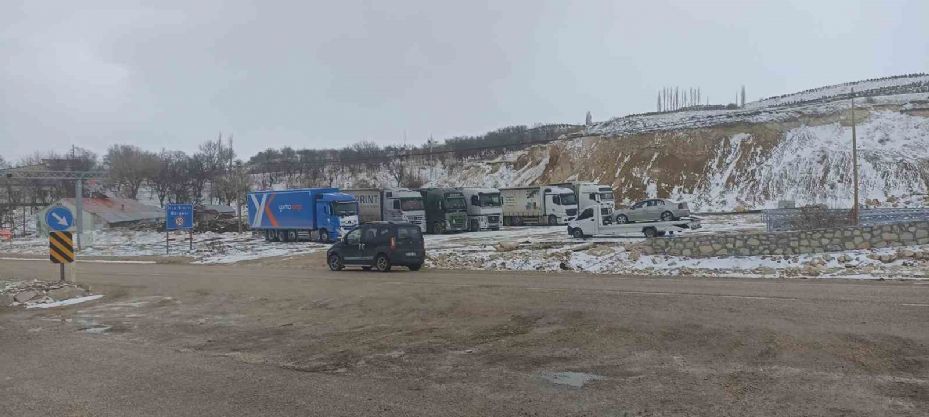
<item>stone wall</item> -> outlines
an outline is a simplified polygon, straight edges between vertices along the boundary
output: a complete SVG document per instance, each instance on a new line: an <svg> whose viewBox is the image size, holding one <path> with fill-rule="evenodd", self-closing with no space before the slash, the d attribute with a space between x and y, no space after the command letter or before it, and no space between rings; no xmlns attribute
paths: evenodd
<svg viewBox="0 0 929 417"><path fill-rule="evenodd" d="M712 235L698 235L667 238L662 237L647 239L641 246L642 252L648 254L662 254L678 256L706 257L719 256L791 255L900 246L929 244L929 221L870 226L846 227L841 228L763 233L723 233Z"/></svg>

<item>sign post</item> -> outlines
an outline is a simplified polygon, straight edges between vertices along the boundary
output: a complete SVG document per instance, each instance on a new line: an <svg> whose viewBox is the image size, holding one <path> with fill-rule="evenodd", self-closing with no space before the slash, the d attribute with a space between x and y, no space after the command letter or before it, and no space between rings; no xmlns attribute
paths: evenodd
<svg viewBox="0 0 929 417"><path fill-rule="evenodd" d="M60 264L60 281L65 281L65 264L73 263L75 258L74 253L73 235L70 231L75 225L73 213L66 207L62 206L56 206L47 210L45 217L45 222L50 230L49 237L50 259L52 263Z"/></svg>
<svg viewBox="0 0 929 417"><path fill-rule="evenodd" d="M169 254L169 232L173 230L189 230L189 247L192 252L193 248L193 204L167 204L165 208L166 212L166 254Z"/></svg>
<svg viewBox="0 0 929 417"><path fill-rule="evenodd" d="M75 258L74 253L73 237L71 232L57 231L49 232L49 237L50 259L52 263L59 264L60 268L60 281L65 282L65 264L73 263Z"/></svg>

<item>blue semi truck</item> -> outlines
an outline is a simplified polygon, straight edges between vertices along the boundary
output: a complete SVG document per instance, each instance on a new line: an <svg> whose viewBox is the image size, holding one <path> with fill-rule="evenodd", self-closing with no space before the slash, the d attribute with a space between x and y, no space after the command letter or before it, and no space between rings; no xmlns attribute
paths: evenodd
<svg viewBox="0 0 929 417"><path fill-rule="evenodd" d="M358 224L359 205L352 195L340 192L338 188L306 188L275 191L259 191L249 193L247 200L248 220L252 230L263 231L267 241L287 241L314 240L322 242L331 242L339 239Z"/></svg>

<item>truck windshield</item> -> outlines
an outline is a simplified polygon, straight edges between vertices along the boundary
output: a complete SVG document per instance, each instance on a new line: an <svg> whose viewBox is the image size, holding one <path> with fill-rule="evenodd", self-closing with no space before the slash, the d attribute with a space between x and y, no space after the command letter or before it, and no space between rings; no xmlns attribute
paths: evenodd
<svg viewBox="0 0 929 417"><path fill-rule="evenodd" d="M421 198L406 198L401 200L401 211L410 211L423 210L424 206L423 202Z"/></svg>
<svg viewBox="0 0 929 417"><path fill-rule="evenodd" d="M332 205L332 212L337 216L342 217L356 215L357 213L356 206L357 206L355 202L333 202Z"/></svg>
<svg viewBox="0 0 929 417"><path fill-rule="evenodd" d="M600 195L601 201L614 201L614 196L612 192L601 192Z"/></svg>
<svg viewBox="0 0 929 417"><path fill-rule="evenodd" d="M560 194L561 205L577 205L577 201L576 197L574 193L566 193L564 194Z"/></svg>
<svg viewBox="0 0 929 417"><path fill-rule="evenodd" d="M490 194L484 194L479 194L480 204L483 207L500 207L502 204L501 195L496 193Z"/></svg>
<svg viewBox="0 0 929 417"><path fill-rule="evenodd" d="M448 212L455 211L462 211L466 209L465 200L463 197L451 197L446 199L446 208Z"/></svg>

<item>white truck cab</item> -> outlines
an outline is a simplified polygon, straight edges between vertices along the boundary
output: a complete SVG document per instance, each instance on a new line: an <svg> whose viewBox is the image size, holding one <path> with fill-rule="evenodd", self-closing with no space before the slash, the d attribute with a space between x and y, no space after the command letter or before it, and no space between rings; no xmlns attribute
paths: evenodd
<svg viewBox="0 0 929 417"><path fill-rule="evenodd" d="M464 195L467 209L468 219L468 231L493 230L500 230L502 222L502 199L500 190L496 188L460 187L459 189Z"/></svg>
<svg viewBox="0 0 929 417"><path fill-rule="evenodd" d="M600 204L603 208L607 208L611 213L615 208L614 194L611 186L589 182L572 182L555 185L571 188L577 196L579 209L582 210L593 205Z"/></svg>
<svg viewBox="0 0 929 417"><path fill-rule="evenodd" d="M596 236L630 236L643 235L647 237L657 237L684 231L697 229L701 227L699 219L691 217L683 218L673 221L665 221L619 224L611 224L608 212L604 216L605 207L597 205L584 208L576 218L568 223L568 234L576 238L582 238Z"/></svg>

